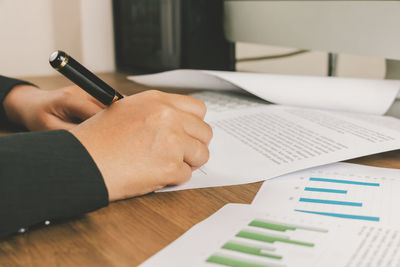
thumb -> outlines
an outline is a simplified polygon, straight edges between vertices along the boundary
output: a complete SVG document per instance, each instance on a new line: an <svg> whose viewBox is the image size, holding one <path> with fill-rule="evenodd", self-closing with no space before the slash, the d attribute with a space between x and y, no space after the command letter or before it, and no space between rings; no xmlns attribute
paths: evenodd
<svg viewBox="0 0 400 267"><path fill-rule="evenodd" d="M100 106L87 99L74 99L74 101L71 99L68 100L65 100L60 107L62 108L62 113L66 115L65 120L68 121L75 121L77 118L79 121L83 121L91 117L99 112L103 110Z"/></svg>
<svg viewBox="0 0 400 267"><path fill-rule="evenodd" d="M68 130L76 126L77 124L63 120L55 115L48 115L45 120L39 123L35 123L33 127L29 127L29 130L34 131L53 130L61 129Z"/></svg>

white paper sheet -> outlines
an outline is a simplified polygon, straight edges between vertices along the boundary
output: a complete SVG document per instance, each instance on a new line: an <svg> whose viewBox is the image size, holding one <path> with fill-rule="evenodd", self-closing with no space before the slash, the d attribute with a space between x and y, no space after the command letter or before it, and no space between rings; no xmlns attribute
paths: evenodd
<svg viewBox="0 0 400 267"><path fill-rule="evenodd" d="M140 84L151 87L156 88L169 88L182 89L205 90L220 90L224 91L228 90L239 91L241 89L234 85L215 76L210 75L206 72L199 70L174 70L153 74L139 75L129 76L128 79Z"/></svg>
<svg viewBox="0 0 400 267"><path fill-rule="evenodd" d="M348 78L281 75L235 72L190 70L176 70L150 75L133 76L127 77L131 80L155 88L173 88L192 89L215 90L235 90L242 89L270 102L279 104L332 110L356 112L381 115L388 110L399 92L400 85L400 81L394 80L381 80Z"/></svg>
<svg viewBox="0 0 400 267"><path fill-rule="evenodd" d="M281 216L270 213L257 211L247 205L229 204L204 221L196 225L174 242L139 266L145 267L162 266L166 267L185 266L300 266L346 266L350 267L369 266L399 266L400 262L398 250L400 242L400 231L396 228L389 228L368 225L328 223L315 217L289 214Z"/></svg>
<svg viewBox="0 0 400 267"><path fill-rule="evenodd" d="M389 109L385 114L385 115L394 117L399 118L400 118L400 100L398 99L396 99L393 103Z"/></svg>
<svg viewBox="0 0 400 267"><path fill-rule="evenodd" d="M268 102L250 95L246 95L236 92L223 92L205 91L189 94L192 96L203 100L207 107L207 116L209 117L211 113L215 113L227 112L236 110L236 111L254 107L258 106L262 106L268 104Z"/></svg>
<svg viewBox="0 0 400 267"><path fill-rule="evenodd" d="M264 183L255 198L252 204L254 208L278 214L286 214L292 212L299 214L320 214L319 217L341 223L350 223L356 221L366 223L395 227L400 225L400 215L398 206L400 202L400 170L381 168L345 163L336 163L329 165L310 169L279 177Z"/></svg>
<svg viewBox="0 0 400 267"><path fill-rule="evenodd" d="M400 121L390 117L324 111L276 105L257 105L233 111L225 112L210 112L205 119L213 127L214 135L210 145L210 160L199 170L195 171L189 181L181 185L164 188L159 191L170 191L197 188L242 184L260 181L303 169L400 148Z"/></svg>

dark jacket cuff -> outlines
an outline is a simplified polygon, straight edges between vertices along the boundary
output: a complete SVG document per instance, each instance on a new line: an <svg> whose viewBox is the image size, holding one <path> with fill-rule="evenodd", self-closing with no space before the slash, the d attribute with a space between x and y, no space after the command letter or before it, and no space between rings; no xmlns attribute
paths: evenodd
<svg viewBox="0 0 400 267"><path fill-rule="evenodd" d="M8 94L15 86L23 84L32 85L31 83L24 81L6 77L0 75L0 126L11 125L7 118L3 103L5 99Z"/></svg>
<svg viewBox="0 0 400 267"><path fill-rule="evenodd" d="M22 133L0 137L0 237L16 232L21 228L28 228L33 225L40 224L47 220L61 219L80 215L108 205L108 193L101 174L94 161L81 143L68 131L61 130L35 133Z"/></svg>

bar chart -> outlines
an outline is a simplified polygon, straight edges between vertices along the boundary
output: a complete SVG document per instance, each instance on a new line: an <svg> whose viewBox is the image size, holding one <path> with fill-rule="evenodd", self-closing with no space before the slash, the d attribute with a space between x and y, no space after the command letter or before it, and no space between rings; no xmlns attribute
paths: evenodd
<svg viewBox="0 0 400 267"><path fill-rule="evenodd" d="M247 224L247 228L239 230L232 239L223 244L220 251L213 254L207 258L206 262L228 266L249 266L253 267L264 266L285 266L285 260L288 256L283 256L288 253L285 251L289 246L289 251L299 249L312 250L316 245L316 241L322 238L329 233L328 229L321 228L308 225L293 224L263 219L253 219ZM245 257L249 255L252 256L258 256L260 259ZM260 260L265 258L267 261ZM226 253L227 250L231 253Z"/></svg>
<svg viewBox="0 0 400 267"><path fill-rule="evenodd" d="M271 181L266 181L252 203L258 208L279 213L294 212L298 213L318 215L337 220L356 221L366 223L382 223L389 226L395 226L400 224L400 218L396 203L400 203L400 170L386 169L343 163L336 163L331 165L307 170L280 177ZM272 203L279 203L279 205L272 205Z"/></svg>
<svg viewBox="0 0 400 267"><path fill-rule="evenodd" d="M356 194L361 192L362 195L376 195L381 193L381 183L385 183L385 180L380 183L374 182L368 182L357 180L324 178L322 177L302 177L306 182L303 192L299 198L295 210L296 212L300 212L347 219L373 221L379 222L380 218L376 216L359 215L364 212L361 207L368 206L368 199L365 197L359 198ZM342 213L332 212L332 210L341 210L337 207L352 207L351 211L348 209L350 213ZM358 201L349 201L349 199L358 199ZM311 205L313 204L323 204L321 205ZM301 205L305 203L308 205Z"/></svg>
<svg viewBox="0 0 400 267"><path fill-rule="evenodd" d="M400 266L400 232L398 228L389 228L378 226L329 222L318 216L312 218L304 213L273 214L255 210L253 206L240 204L228 204L204 221L195 226L174 242L144 263L142 267L164 266L168 267L182 266L207 267L218 266L247 267L281 267L285 266L306 267L338 267L342 266L355 267Z"/></svg>

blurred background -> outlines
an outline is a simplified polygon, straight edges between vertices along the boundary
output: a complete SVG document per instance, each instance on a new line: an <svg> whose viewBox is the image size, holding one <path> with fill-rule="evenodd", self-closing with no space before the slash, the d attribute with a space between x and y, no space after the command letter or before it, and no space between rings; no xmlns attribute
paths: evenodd
<svg viewBox="0 0 400 267"><path fill-rule="evenodd" d="M97 72L109 72L115 70L112 13L111 0L70 0L66 1L58 0L0 0L0 71L1 75L18 76L47 75L56 73L50 66L48 62L49 55L56 49L68 51L71 55L89 68Z"/></svg>
<svg viewBox="0 0 400 267"><path fill-rule="evenodd" d="M0 74L14 77L57 75L48 63L48 58L52 51L59 49L66 51L88 68L97 73L110 72L120 69L127 73L134 72L131 68L119 68L115 51L121 47L115 44L114 23L125 23L124 16L135 16L139 13L137 8L132 7L128 10L123 6L136 1L116 1L119 9L116 13L112 0L10 0L0 0ZM288 57L262 60L237 62L235 66L237 70L274 73L315 75L326 76L328 69L328 54L324 52L312 51ZM367 57L345 54L338 55L336 76L349 77L383 78L385 74L385 62L383 58ZM293 52L298 49L242 43L236 43L234 53L236 59L271 56ZM142 41L148 28L142 25L143 21L132 19L127 26L137 29L131 34L137 33L137 39ZM167 0L141 0L141 5L148 14L157 5L164 8ZM173 12L167 12L159 23L166 23L175 19ZM183 17L187 13L190 18L196 18L196 14L188 13L185 8L181 8ZM165 29L162 34L173 34ZM142 29L143 32L138 32L137 28ZM151 43L155 40L145 40Z"/></svg>

